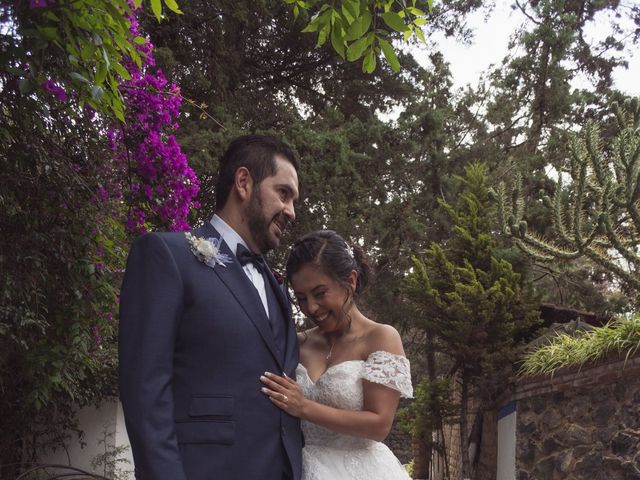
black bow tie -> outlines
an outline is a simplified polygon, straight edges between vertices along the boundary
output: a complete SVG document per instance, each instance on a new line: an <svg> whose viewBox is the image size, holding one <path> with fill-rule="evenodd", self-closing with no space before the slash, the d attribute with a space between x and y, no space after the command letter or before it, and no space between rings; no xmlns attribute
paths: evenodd
<svg viewBox="0 0 640 480"><path fill-rule="evenodd" d="M263 256L256 254L251 253L244 245L238 243L236 254L236 256L241 265L245 265L248 263L252 263L257 270L261 273L263 273L267 267Z"/></svg>

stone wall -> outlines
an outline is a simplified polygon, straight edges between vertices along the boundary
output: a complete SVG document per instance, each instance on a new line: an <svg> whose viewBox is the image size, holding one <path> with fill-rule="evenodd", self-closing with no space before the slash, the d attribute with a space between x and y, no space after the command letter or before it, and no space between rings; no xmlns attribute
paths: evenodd
<svg viewBox="0 0 640 480"><path fill-rule="evenodd" d="M626 361L616 358L595 367L560 371L552 378L535 378L520 382L516 387L517 415L516 466L517 480L623 480L640 479L640 355Z"/></svg>

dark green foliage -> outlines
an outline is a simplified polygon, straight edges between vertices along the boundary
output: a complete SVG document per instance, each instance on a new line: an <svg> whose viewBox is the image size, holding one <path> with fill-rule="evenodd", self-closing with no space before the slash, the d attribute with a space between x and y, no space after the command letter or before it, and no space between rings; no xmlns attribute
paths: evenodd
<svg viewBox="0 0 640 480"><path fill-rule="evenodd" d="M5 2L1 5L2 47L0 74L0 245L0 416L0 478L15 478L24 462L35 461L42 451L65 442L78 408L117 394L115 334L117 329L118 290L129 240L116 218L125 206L121 199L104 199L97 193L110 182L123 180L103 137L107 127L105 117L122 112L116 78L123 53L134 56L124 16L129 8L126 0L114 3L88 1L55 2L51 8L30 9L27 2ZM103 117L83 108L83 102L94 107ZM58 86L52 91L42 85L49 80ZM97 88L104 88L99 102Z"/></svg>
<svg viewBox="0 0 640 480"><path fill-rule="evenodd" d="M455 415L458 407L452 400L451 378L443 378L432 381L424 379L414 387L414 402L409 406L398 410L398 420L402 428L413 436L422 438L426 441L431 443L433 448L439 445L433 441L431 433L439 428L439 418L434 417L434 411L445 418L450 418Z"/></svg>
<svg viewBox="0 0 640 480"><path fill-rule="evenodd" d="M113 339L116 328L117 289L119 272L124 260L122 227L104 215L104 209L94 196L104 172L101 160L109 155L104 145L96 139L95 127L83 117L70 116L54 103L22 97L17 90L9 87L1 94L0 133L3 139L0 160L1 209L0 262L2 300L0 304L0 408L3 417L0 435L0 462L7 464L20 461L20 452L26 447L27 461L35 450L34 440L42 446L70 422L74 408L115 393L115 347ZM52 122L53 111L58 119Z"/></svg>
<svg viewBox="0 0 640 480"><path fill-rule="evenodd" d="M520 276L506 260L496 258L497 250L492 229L493 219L491 213L492 207L488 194L486 167L481 164L472 164L466 168L466 176L461 180L462 186L455 207L443 201L441 205L452 218L453 226L450 238L442 245L434 243L425 251L422 259L414 258L414 270L408 277L408 291L421 310L421 319L416 321L423 324L448 346L448 350L461 368L474 378L501 367L514 358L514 340L519 333L528 330L536 320L536 315L527 302L521 285Z"/></svg>
<svg viewBox="0 0 640 480"><path fill-rule="evenodd" d="M384 57L393 71L400 72L400 64L395 50L389 41L389 32L402 34L405 41L414 35L425 44L426 40L421 28L427 21L426 14L432 10L432 0L421 2L414 0L407 2L395 0L342 0L338 2L316 2L312 0L283 0L293 6L294 19L298 17L299 13L306 10L315 11L303 31L318 35L316 47L320 47L329 41L336 53L342 58L352 62L362 58L362 72L371 73L376 69L378 57Z"/></svg>
<svg viewBox="0 0 640 480"><path fill-rule="evenodd" d="M460 427L460 450L466 453L468 438L467 416L471 391L482 407L488 407L504 387L504 372L516 359L519 350L517 340L535 324L539 315L528 300L519 275L506 260L497 258L497 249L492 228L495 221L489 196L487 170L483 164L475 163L465 167L465 177L459 177L460 184L455 205L440 200L441 206L452 219L451 235L443 244L432 243L420 258L414 257L414 268L406 278L407 294L421 314L414 321L417 327L425 330L432 336L444 355L450 357L454 365L450 373L461 384L459 417ZM468 457L463 454L463 475L470 478L471 470Z"/></svg>

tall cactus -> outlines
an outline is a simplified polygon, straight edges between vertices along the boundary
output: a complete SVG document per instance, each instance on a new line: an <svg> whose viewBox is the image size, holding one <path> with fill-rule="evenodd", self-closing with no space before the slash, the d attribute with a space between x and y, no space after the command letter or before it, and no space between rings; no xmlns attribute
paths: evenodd
<svg viewBox="0 0 640 480"><path fill-rule="evenodd" d="M507 187L503 182L498 186L497 197L503 232L512 237L519 248L539 261L548 262L557 259L569 260L585 256L616 276L621 281L633 290L640 291L640 100L636 98L625 102L623 106L613 103L612 108L618 128L616 135L609 145L604 145L598 124L588 121L580 133L571 137L570 154L567 164L570 182L563 182L563 173L559 174L553 198L544 197L543 202L552 212L553 238L546 238L528 230L527 226L521 176L517 174L513 180L508 198Z"/></svg>

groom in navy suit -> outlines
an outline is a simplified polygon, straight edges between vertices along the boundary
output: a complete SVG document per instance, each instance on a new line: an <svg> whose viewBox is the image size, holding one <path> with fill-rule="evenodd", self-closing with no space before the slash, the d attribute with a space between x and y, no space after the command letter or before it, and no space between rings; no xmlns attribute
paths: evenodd
<svg viewBox="0 0 640 480"><path fill-rule="evenodd" d="M210 222L190 232L152 233L136 238L131 249L121 293L119 345L120 392L138 480L298 480L301 475L302 437L299 420L281 411L261 391L260 376L266 371L279 371L293 378L298 361L298 346L288 298L261 256L278 245L287 224L295 218L294 203L298 198L297 159L288 146L270 137L246 136L234 140L222 158L216 190L216 213Z"/></svg>

